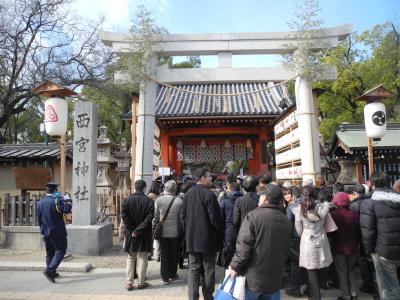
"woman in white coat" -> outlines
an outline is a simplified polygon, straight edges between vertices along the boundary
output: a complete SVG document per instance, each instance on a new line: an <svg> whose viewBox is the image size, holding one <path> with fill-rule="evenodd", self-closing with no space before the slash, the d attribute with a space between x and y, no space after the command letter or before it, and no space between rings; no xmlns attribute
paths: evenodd
<svg viewBox="0 0 400 300"><path fill-rule="evenodd" d="M319 277L320 270L329 266L333 261L329 244L326 232L324 228L324 224L325 218L329 212L329 203L316 203L316 194L314 190L311 186L304 186L301 190L301 205L294 209L295 217L295 227L298 234L301 238L300 245L299 266L308 270L309 283L311 288L311 292L310 299L317 300L321 300L319 281Z"/></svg>

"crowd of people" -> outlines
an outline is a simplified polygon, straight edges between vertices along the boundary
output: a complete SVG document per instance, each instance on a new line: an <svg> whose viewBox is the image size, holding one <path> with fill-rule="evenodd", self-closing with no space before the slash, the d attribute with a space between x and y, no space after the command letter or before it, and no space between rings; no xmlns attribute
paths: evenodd
<svg viewBox="0 0 400 300"><path fill-rule="evenodd" d="M310 299L321 299L320 289L337 288L341 291L337 299L356 299L359 291L370 294L377 299L400 299L400 288L397 272L400 262L400 179L391 188L388 176L379 170L371 175L369 184L346 186L338 182L327 184L319 177L316 182L304 181L300 187L287 182L282 183L272 182L269 176L245 176L244 180L228 174L224 182L214 182L210 173L204 168L194 170L192 177L178 182L169 179L163 186L152 187L149 195L145 196L146 184L142 179L135 182L135 192L124 202L122 214L126 229L124 246L128 254L125 287L129 290L133 289L135 261L138 261L138 289L148 287L145 277L149 252L161 260L160 271L163 284L169 284L178 278L177 271L178 265L182 268L184 256L188 256L188 299L199 299L200 285L204 299L213 299L216 264L228 268L232 277L242 275L246 277L245 299L279 299L284 273L288 274L289 280L285 293L293 297L302 297L306 295ZM152 231L160 222L162 226L162 234L158 241L152 241ZM355 274L357 266L360 270L363 285L357 287Z"/></svg>
<svg viewBox="0 0 400 300"><path fill-rule="evenodd" d="M155 181L148 194L145 180L135 181L135 191L123 202L122 219L125 228L124 237L124 249L127 253L125 288L130 291L135 287L134 280L138 279L136 287L142 289L149 286L146 280L148 260L152 257L160 262L160 272L162 283L167 285L179 278L177 270L184 267L184 258L188 258L188 299L199 299L199 289L201 285L204 300L213 299L215 283L215 264L228 268L232 278L240 274L246 278L245 299L279 299L284 275L288 281L285 293L293 297L307 296L311 299L321 299L320 289L339 288L338 300L356 299L359 291L370 294L376 299L389 300L400 299L400 290L398 273L400 265L400 179L390 187L389 177L382 171L371 173L369 184L358 184L346 187L340 183L325 183L321 177L315 181L304 181L299 187L288 182L272 182L269 176L246 176L242 179L229 174L224 181L214 181L209 171L201 167L193 171L192 177L177 181L169 180L164 184ZM48 193L38 204L38 219L46 246L46 269L44 274L52 283L57 276L57 268L65 253L66 245L66 233L61 214L71 212L71 203L58 201L53 193L57 187L50 183L47 187ZM357 266L361 272L362 285L358 287L355 274ZM157 226L160 231L156 238L154 233Z"/></svg>

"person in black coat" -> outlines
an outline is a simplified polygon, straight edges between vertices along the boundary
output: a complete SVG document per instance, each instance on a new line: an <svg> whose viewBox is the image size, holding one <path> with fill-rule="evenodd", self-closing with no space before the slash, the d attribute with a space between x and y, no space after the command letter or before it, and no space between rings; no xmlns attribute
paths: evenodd
<svg viewBox="0 0 400 300"><path fill-rule="evenodd" d="M71 199L65 201L61 198L58 198L54 195L57 190L58 183L46 183L46 196L40 200L37 207L37 217L39 224L41 235L43 238L46 250L46 268L43 273L50 282L55 283L55 278L58 276L57 269L65 255L67 247L67 233L65 223L62 214L71 213L72 207L72 203Z"/></svg>
<svg viewBox="0 0 400 300"><path fill-rule="evenodd" d="M380 171L372 173L370 180L372 185L375 189L371 197L363 201L360 208L360 222L363 242L366 254L371 254L375 268L380 297L382 299L400 299L400 288L399 281L396 269L400 266L400 195L390 188L388 175Z"/></svg>
<svg viewBox="0 0 400 300"><path fill-rule="evenodd" d="M235 250L235 246L237 237L237 231L233 223L233 213L235 202L238 198L243 196L242 192L240 192L240 185L236 183L232 183L228 185L228 193L226 197L222 199L220 203L221 213L223 219L224 225L224 245L223 249L221 253L221 259L220 264L226 267L228 266Z"/></svg>
<svg viewBox="0 0 400 300"><path fill-rule="evenodd" d="M254 176L246 176L243 181L242 187L246 191L246 195L237 199L235 203L233 215L233 222L238 232L246 214L250 211L258 207L259 196L256 190L258 183L258 178Z"/></svg>
<svg viewBox="0 0 400 300"><path fill-rule="evenodd" d="M189 261L188 287L189 299L194 300L199 299L199 293L200 277L204 269L204 273L202 286L203 296L205 300L213 299L213 295L215 284L215 270L216 254L220 249L222 245L223 231L223 224L219 205L216 196L209 188L211 184L211 177L209 172L203 168L198 168L193 173L196 184L184 195L181 216L182 225L185 230L185 238Z"/></svg>
<svg viewBox="0 0 400 300"><path fill-rule="evenodd" d="M128 290L132 290L133 286L135 265L136 259L138 260L138 288L141 289L149 286L145 279L148 261L148 253L152 251L152 220L154 216L154 201L144 194L146 187L146 182L142 180L137 180L135 183L135 192L128 197L124 202L122 206L122 218L126 228L124 247L124 251L128 253L126 269L126 279L125 288Z"/></svg>

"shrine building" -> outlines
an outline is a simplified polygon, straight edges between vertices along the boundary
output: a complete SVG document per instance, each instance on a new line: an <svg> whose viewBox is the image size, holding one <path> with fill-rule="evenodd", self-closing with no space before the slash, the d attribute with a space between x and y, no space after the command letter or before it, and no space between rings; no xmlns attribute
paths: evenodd
<svg viewBox="0 0 400 300"><path fill-rule="evenodd" d="M160 138L155 140L155 155L158 155L158 147L163 166L167 166L176 171L176 175L183 175L184 171L189 171L198 166L205 166L213 173L221 173L228 161L244 160L248 162L247 174L263 175L267 172L271 163L268 141L273 140L273 122L288 107L293 103L287 96L285 86L272 82L246 82L244 83L188 84L176 85L182 90L176 90L167 86L159 86L156 101L156 125L160 131ZM240 94L233 96L208 96L192 94L189 91L199 91L203 93ZM131 112L122 115L124 120L131 120ZM241 95L240 92L251 92L258 91L254 94L250 93ZM161 146L157 145L158 139Z"/></svg>

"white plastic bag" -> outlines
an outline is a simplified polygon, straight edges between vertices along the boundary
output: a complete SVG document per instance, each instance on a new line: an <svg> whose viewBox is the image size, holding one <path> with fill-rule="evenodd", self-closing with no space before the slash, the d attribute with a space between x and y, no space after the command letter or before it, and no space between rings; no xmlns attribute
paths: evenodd
<svg viewBox="0 0 400 300"><path fill-rule="evenodd" d="M241 276L237 276L236 278L236 282L235 287L233 292L233 296L239 300L245 300L245 277ZM232 284L232 280L231 278L225 286L224 289L225 292L229 292L229 290ZM230 272L228 268L225 272L225 276L224 278L225 280L227 276L230 276Z"/></svg>

